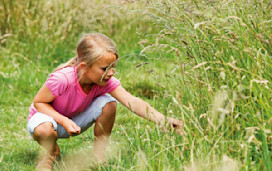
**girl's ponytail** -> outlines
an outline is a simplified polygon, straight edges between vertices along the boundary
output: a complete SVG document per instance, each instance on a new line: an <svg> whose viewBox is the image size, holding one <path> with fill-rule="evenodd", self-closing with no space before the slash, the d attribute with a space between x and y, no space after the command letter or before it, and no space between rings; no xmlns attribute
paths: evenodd
<svg viewBox="0 0 272 171"><path fill-rule="evenodd" d="M56 68L54 72L63 68L71 66L76 66L77 64L77 62L78 56L76 56L70 59L70 60L65 63L61 64Z"/></svg>

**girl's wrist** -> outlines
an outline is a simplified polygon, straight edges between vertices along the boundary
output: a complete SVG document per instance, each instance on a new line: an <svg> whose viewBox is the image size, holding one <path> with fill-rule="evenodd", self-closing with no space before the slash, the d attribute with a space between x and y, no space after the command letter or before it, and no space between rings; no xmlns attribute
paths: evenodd
<svg viewBox="0 0 272 171"><path fill-rule="evenodd" d="M53 119L59 124L63 126L63 124L67 121L65 120L70 119L64 116L59 114L58 116Z"/></svg>
<svg viewBox="0 0 272 171"><path fill-rule="evenodd" d="M157 124L160 126L163 126L168 123L168 117L167 117L163 115L163 117L157 120Z"/></svg>

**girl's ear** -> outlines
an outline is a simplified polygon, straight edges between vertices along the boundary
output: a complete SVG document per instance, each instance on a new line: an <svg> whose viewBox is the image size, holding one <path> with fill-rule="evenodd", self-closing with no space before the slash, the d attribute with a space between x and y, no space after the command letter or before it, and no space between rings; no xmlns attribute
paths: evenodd
<svg viewBox="0 0 272 171"><path fill-rule="evenodd" d="M86 63L85 62L81 62L78 66L81 70L85 70L87 67Z"/></svg>

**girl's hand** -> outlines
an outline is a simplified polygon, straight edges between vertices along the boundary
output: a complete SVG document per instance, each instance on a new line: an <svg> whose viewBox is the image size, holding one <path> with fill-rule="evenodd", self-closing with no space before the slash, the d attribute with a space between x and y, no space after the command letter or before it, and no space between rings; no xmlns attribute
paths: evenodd
<svg viewBox="0 0 272 171"><path fill-rule="evenodd" d="M177 119L175 119L171 117L167 117L166 119L166 123L165 124L161 124L160 127L163 130L161 131L167 132L169 129L174 128L176 133L180 135L183 135L183 128L182 130L183 125L182 121L181 121Z"/></svg>
<svg viewBox="0 0 272 171"><path fill-rule="evenodd" d="M68 118L65 118L62 123L61 125L63 126L70 136L74 134L79 134L81 132L81 128L78 126L77 126L75 122Z"/></svg>
<svg viewBox="0 0 272 171"><path fill-rule="evenodd" d="M182 130L183 125L182 121L181 121L177 119L171 118L169 117L168 119L168 123L174 128L176 133L180 135L182 135L182 134L183 128Z"/></svg>

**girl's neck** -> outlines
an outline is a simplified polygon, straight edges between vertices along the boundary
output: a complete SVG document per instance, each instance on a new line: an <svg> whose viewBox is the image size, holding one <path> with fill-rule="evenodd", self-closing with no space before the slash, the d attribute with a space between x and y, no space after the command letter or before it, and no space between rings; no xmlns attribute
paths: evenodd
<svg viewBox="0 0 272 171"><path fill-rule="evenodd" d="M89 94L92 88L92 85L94 84L89 85L91 84L82 85L80 84L82 90L85 94Z"/></svg>
<svg viewBox="0 0 272 171"><path fill-rule="evenodd" d="M88 94L91 89L93 85L93 83L89 83L85 80L83 72L78 68L77 73L77 78L80 85L83 91L87 94Z"/></svg>

